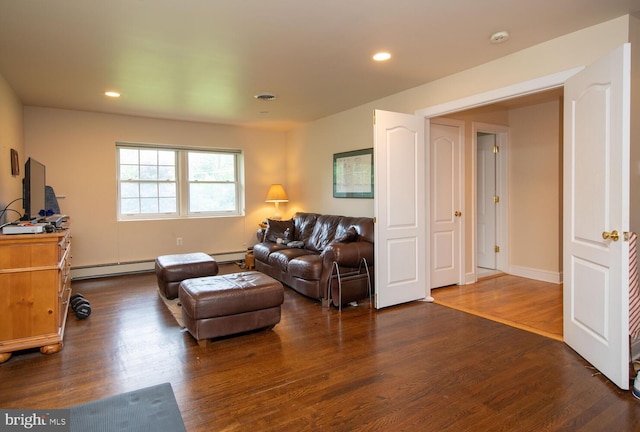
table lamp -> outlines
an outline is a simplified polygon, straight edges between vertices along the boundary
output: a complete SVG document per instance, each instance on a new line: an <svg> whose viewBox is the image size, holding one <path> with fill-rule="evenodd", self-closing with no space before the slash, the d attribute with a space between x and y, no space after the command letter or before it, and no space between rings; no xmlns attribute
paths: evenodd
<svg viewBox="0 0 640 432"><path fill-rule="evenodd" d="M273 219L280 220L281 216L279 212L279 202L288 202L288 197L285 190L281 184L272 184L268 192L265 202L273 202L275 205L275 213Z"/></svg>

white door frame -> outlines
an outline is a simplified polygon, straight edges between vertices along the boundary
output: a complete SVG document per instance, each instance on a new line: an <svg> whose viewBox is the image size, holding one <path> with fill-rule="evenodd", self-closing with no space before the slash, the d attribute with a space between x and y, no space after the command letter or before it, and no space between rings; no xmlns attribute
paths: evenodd
<svg viewBox="0 0 640 432"><path fill-rule="evenodd" d="M509 192L508 161L510 138L510 129L506 126L477 122L472 122L472 141L471 152L472 168L471 179L472 183L471 226L471 247L473 251L472 258L472 271L466 274L466 283L473 283L477 281L477 198L477 136L478 132L494 134L496 138L496 144L500 149L496 159L496 183L497 191L500 201L496 213L496 242L500 249L496 262L496 269L509 274L509 219L508 215L509 201Z"/></svg>
<svg viewBox="0 0 640 432"><path fill-rule="evenodd" d="M542 77L475 95L439 104L415 111L415 114L427 118L431 118L474 108L502 101L532 94L556 88L563 87L565 80L586 68L582 66L576 68Z"/></svg>
<svg viewBox="0 0 640 432"><path fill-rule="evenodd" d="M445 115L519 97L562 87L568 78L585 69L582 65L576 68L531 80L452 101L417 110L415 114L428 119ZM474 283L477 279L475 267L477 261L475 249L475 239L473 239L473 271L467 272L464 268L466 283ZM509 273L508 248L505 253L500 255L499 259L507 261L500 261L500 266L505 268ZM429 134L425 134L425 146L429 149L430 138ZM473 233L472 237L475 237L475 211L472 212L474 219L472 225ZM474 193L473 208L477 199ZM504 212L508 212L507 206L503 206ZM503 216L503 220L507 223L508 217ZM505 237L505 247L508 247L506 241L509 239ZM476 175L474 170L472 178ZM473 165L476 170L475 161Z"/></svg>

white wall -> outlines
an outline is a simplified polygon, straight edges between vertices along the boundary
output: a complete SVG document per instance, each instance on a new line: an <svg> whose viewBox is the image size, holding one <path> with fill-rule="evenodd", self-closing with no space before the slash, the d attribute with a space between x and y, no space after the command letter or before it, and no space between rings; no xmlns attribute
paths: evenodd
<svg viewBox="0 0 640 432"><path fill-rule="evenodd" d="M510 263L512 267L516 267L533 272L538 271L559 275L562 269L562 157L561 100L509 110L509 124L511 135L509 154L509 215Z"/></svg>
<svg viewBox="0 0 640 432"><path fill-rule="evenodd" d="M290 191L289 216L298 211L302 211L351 216L369 216L373 214L373 199L349 198L333 198L333 154L336 153L373 147L372 123L373 110L368 111L368 115L360 115L361 110L352 110L344 113L317 121L289 133L287 143L287 182Z"/></svg>
<svg viewBox="0 0 640 432"><path fill-rule="evenodd" d="M151 260L163 254L197 251L218 255L242 251L254 243L258 223L273 213L273 205L263 202L270 183L285 183L285 137L283 133L220 125L154 119L45 108L25 107L25 152L47 166L47 183L55 188L56 195L65 197L59 200L62 212L71 216L73 235L73 268ZM210 218L152 221L136 221L118 222L116 212L116 172L115 145L117 141L170 144L205 147L236 148L244 150L245 170L246 217ZM176 237L183 237L183 246L176 246Z"/></svg>
<svg viewBox="0 0 640 432"><path fill-rule="evenodd" d="M23 118L22 105L4 78L0 74L0 211L12 201L22 197L22 181L25 157L23 133ZM14 211L9 210L4 216L0 214L0 224L17 219L21 216L17 212L22 213L22 202L18 201L8 207ZM12 175L10 153L11 149L17 150L19 157L20 175Z"/></svg>

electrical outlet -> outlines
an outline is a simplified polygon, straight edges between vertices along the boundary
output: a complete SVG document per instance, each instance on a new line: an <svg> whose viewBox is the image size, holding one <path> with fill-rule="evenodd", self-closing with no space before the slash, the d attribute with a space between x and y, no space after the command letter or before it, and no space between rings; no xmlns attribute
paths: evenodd
<svg viewBox="0 0 640 432"><path fill-rule="evenodd" d="M183 244L183 238L181 237L177 237L176 240L176 245L178 246L182 246Z"/></svg>

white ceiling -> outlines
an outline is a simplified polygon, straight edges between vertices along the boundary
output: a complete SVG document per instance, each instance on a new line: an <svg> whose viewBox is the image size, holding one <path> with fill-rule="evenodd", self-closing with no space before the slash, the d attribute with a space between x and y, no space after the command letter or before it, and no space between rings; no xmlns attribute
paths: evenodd
<svg viewBox="0 0 640 432"><path fill-rule="evenodd" d="M640 11L640 0L184 0L0 0L0 72L25 105L51 107L207 122L251 125L285 130L297 124L314 120L405 90L571 32L630 13ZM512 38L500 45L489 43L491 33L508 29ZM370 58L378 49L391 51L393 58L385 63L374 63ZM272 92L279 98L271 103L254 99L255 93ZM105 99L102 92L113 89L122 92L120 100Z"/></svg>

